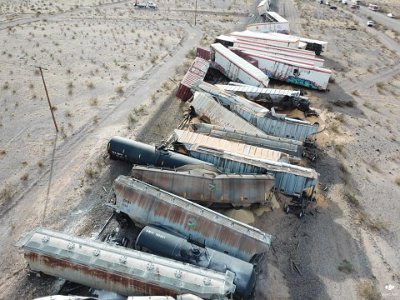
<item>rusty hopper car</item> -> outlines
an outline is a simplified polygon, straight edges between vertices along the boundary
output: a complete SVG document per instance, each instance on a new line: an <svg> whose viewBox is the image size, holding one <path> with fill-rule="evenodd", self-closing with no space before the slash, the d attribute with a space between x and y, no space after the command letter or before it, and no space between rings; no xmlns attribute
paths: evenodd
<svg viewBox="0 0 400 300"><path fill-rule="evenodd" d="M264 258L269 248L271 241L271 236L263 232L258 229L235 220L178 196L160 189L141 181L121 175L114 182L111 196L107 204L116 210L126 214L130 219L138 225L153 225L164 229L186 238L189 238L195 242L206 245L211 248L244 260L256 262Z"/></svg>
<svg viewBox="0 0 400 300"><path fill-rule="evenodd" d="M222 273L206 269L146 253L107 244L102 242L73 237L66 234L46 229L38 228L22 237L16 245L22 250L31 270L45 273L52 276L61 277L74 282L95 288L113 291L122 295L161 295L174 296L184 293L193 293L205 299L224 299L226 295L233 293L235 289L233 282L234 274L229 271Z"/></svg>
<svg viewBox="0 0 400 300"><path fill-rule="evenodd" d="M136 240L136 248L151 252L151 253L179 261L186 262L191 264L220 272L232 271L235 275L234 282L236 286L235 294L242 299L248 299L253 294L256 278L254 266L249 263L221 252L216 251L212 249L194 244L187 240L164 231L152 226L146 226L140 233Z"/></svg>
<svg viewBox="0 0 400 300"><path fill-rule="evenodd" d="M121 137L117 136L111 138L107 146L107 150L111 159L117 159L140 165L150 165L174 169L186 165L193 165L204 164L204 162L175 152L166 150L163 148L157 148L153 146Z"/></svg>
<svg viewBox="0 0 400 300"><path fill-rule="evenodd" d="M249 206L256 203L265 204L268 200L273 189L275 180L273 176L263 174L257 175L219 174L203 170L195 169L187 171L176 171L136 166L132 168L132 176L137 179L158 187L162 189L190 200L208 204L229 204L235 207Z"/></svg>

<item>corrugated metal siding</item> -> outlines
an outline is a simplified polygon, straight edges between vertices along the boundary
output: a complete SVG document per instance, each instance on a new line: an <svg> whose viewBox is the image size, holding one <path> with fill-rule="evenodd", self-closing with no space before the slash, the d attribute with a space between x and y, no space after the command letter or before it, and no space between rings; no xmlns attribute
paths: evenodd
<svg viewBox="0 0 400 300"><path fill-rule="evenodd" d="M186 102L192 95L190 88L196 85L203 80L209 68L210 63L206 60L197 56L182 80L178 89L176 96Z"/></svg>
<svg viewBox="0 0 400 300"><path fill-rule="evenodd" d="M221 273L165 258L134 250L106 244L102 242L74 237L58 232L39 228L24 236L17 244L23 251L31 269L35 271L40 271L46 274L64 278L68 280L92 287L116 292L123 295L142 294L152 295L157 294L174 296L184 292L191 292L208 299L215 297L221 298L234 290L233 280L235 275L231 272Z"/></svg>
<svg viewBox="0 0 400 300"><path fill-rule="evenodd" d="M288 118L284 117L274 117L271 113L264 116L260 116L256 115L247 109L238 105L234 105L229 108L236 113L244 119L267 134L275 136L299 140L304 142L308 136L317 132L319 125L317 124L311 124L306 122Z"/></svg>
<svg viewBox="0 0 400 300"><path fill-rule="evenodd" d="M233 103L237 104L242 105L249 109L253 112L257 114L264 114L269 112L268 109L258 104L248 100L246 98L236 95L232 93L228 93L214 85L204 82L199 84L195 89L201 92L205 92L211 95L219 102L224 106L229 106L233 104Z"/></svg>
<svg viewBox="0 0 400 300"><path fill-rule="evenodd" d="M271 241L271 236L255 228L232 219L173 194L157 188L144 182L124 176L119 176L114 183L113 190L116 196L116 204L112 198L108 205L126 214L136 223L144 225L155 225L171 231L177 234L201 243L205 243L208 247L247 261L264 257L269 248Z"/></svg>
<svg viewBox="0 0 400 300"><path fill-rule="evenodd" d="M252 79L265 87L268 86L269 80L266 74L256 67L249 63L245 60L234 53L220 43L216 43L211 45L211 47L214 52L214 67L221 68L224 75L232 80L237 81L240 77L240 72L243 72L250 76ZM224 68L218 61L220 58L229 62L229 66ZM237 69L241 70L238 73ZM236 68L232 68L233 65ZM218 60L218 55L220 57Z"/></svg>
<svg viewBox="0 0 400 300"><path fill-rule="evenodd" d="M284 163L269 162L265 160L253 159L227 152L217 150L210 148L194 146L188 149L190 156L213 164L224 173L252 174L266 174L267 172L274 175L276 179L275 184L275 189L285 194L295 196L301 196L305 189L315 186L318 182L318 174L312 169L305 168Z"/></svg>
<svg viewBox="0 0 400 300"><path fill-rule="evenodd" d="M286 96L293 97L299 97L300 95L300 91L296 91L279 89L273 89L256 87L248 85L227 85L217 84L216 86L221 89L226 91L235 92L259 94L264 95L268 95L278 97L282 97L282 98Z"/></svg>
<svg viewBox="0 0 400 300"><path fill-rule="evenodd" d="M281 152L276 151L268 149L245 144L243 143L232 142L227 140L215 138L200 134L192 132L175 129L174 131L175 137L177 142L184 144L206 146L211 146L216 149L222 150L257 158L267 159L273 161L282 161L289 162L289 156Z"/></svg>
<svg viewBox="0 0 400 300"><path fill-rule="evenodd" d="M212 124L218 125L224 127L235 128L247 132L261 135L265 133L249 123L242 118L233 113L218 103L209 95L203 93L195 92L194 97L191 103L197 115L201 116L205 116L209 118Z"/></svg>
<svg viewBox="0 0 400 300"><path fill-rule="evenodd" d="M141 167L133 167L131 175L135 178L187 199L200 202L223 203L229 203L235 206L249 205L255 203L265 204L269 198L269 194L274 187L274 177L269 175L242 175L224 174L218 175L202 171L195 169L191 171L180 172L153 168Z"/></svg>
<svg viewBox="0 0 400 300"><path fill-rule="evenodd" d="M302 156L304 148L303 147L303 143L299 141L282 138L271 136L265 134L260 136L247 133L237 130L229 128L225 128L209 124L201 123L192 124L193 129L197 132L208 135L214 137L241 142L257 146L263 147L282 152L299 157Z"/></svg>

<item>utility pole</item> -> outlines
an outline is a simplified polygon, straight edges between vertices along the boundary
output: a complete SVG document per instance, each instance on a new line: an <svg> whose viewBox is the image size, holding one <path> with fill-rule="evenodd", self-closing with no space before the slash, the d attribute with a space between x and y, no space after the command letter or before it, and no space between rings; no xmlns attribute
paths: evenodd
<svg viewBox="0 0 400 300"><path fill-rule="evenodd" d="M194 20L194 24L196 27L197 19L197 0L195 0L195 11Z"/></svg>
<svg viewBox="0 0 400 300"><path fill-rule="evenodd" d="M48 103L52 117L55 128L57 133L59 132L57 124L55 118L54 114L50 100L47 88L43 74L42 67L38 66L42 79L46 94L48 102ZM46 68L45 70L47 70Z"/></svg>

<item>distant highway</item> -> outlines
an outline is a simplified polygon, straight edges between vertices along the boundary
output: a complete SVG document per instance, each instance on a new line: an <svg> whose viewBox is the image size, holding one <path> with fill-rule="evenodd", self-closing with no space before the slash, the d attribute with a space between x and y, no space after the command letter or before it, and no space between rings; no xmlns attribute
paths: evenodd
<svg viewBox="0 0 400 300"><path fill-rule="evenodd" d="M386 14L378 12L372 11L366 7L360 7L360 14L366 16L366 17L370 16L373 20L382 25L394 31L400 32L400 20L391 18L389 18Z"/></svg>

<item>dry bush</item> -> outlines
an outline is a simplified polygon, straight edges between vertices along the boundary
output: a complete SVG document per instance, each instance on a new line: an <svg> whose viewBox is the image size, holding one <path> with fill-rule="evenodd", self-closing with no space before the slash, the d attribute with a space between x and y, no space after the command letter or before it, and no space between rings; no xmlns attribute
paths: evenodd
<svg viewBox="0 0 400 300"><path fill-rule="evenodd" d="M124 90L122 86L117 86L115 90L118 95L119 93L120 97L124 92Z"/></svg>
<svg viewBox="0 0 400 300"><path fill-rule="evenodd" d="M25 173L19 178L23 181L27 181L29 178L29 174L27 173Z"/></svg>
<svg viewBox="0 0 400 300"><path fill-rule="evenodd" d="M90 105L93 106L97 106L98 104L98 98L96 97L94 97L90 99Z"/></svg>
<svg viewBox="0 0 400 300"><path fill-rule="evenodd" d="M2 190L0 192L0 204L7 202L12 199L12 198L16 191L16 187L14 185L7 183L6 184Z"/></svg>
<svg viewBox="0 0 400 300"><path fill-rule="evenodd" d="M341 261L343 262L338 266L338 270L342 272L347 274L351 274L354 270L354 268L352 264L352 263L345 259L345 260Z"/></svg>
<svg viewBox="0 0 400 300"><path fill-rule="evenodd" d="M382 296L373 283L369 281L363 281L359 283L357 289L359 294L363 299L370 300L378 300L382 299Z"/></svg>

